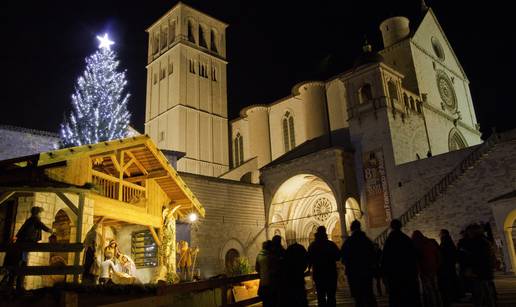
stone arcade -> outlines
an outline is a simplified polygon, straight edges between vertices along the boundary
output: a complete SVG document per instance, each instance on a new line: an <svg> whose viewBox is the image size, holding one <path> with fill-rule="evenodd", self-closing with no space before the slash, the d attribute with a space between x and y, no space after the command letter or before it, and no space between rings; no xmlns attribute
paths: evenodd
<svg viewBox="0 0 516 307"><path fill-rule="evenodd" d="M193 245L200 248L198 262L203 278L223 273L232 257L246 257L253 263L262 241L279 233L288 243L296 241L307 246L317 225L325 225L333 241L343 242L352 220L361 219L369 235L382 243L389 220L400 216L409 231L419 229L434 239L441 228L448 228L455 239L469 222L489 222L506 270L514 272L516 265L512 230L516 219L516 131L496 133L483 142L479 131L467 77L432 9L425 9L417 22L401 16L388 18L379 25L385 48L376 52L366 42L353 67L327 80L302 82L292 87L292 94L272 102L243 108L239 117L228 121L227 115L226 56L226 24L180 2L147 29L149 33L145 132L165 154L207 212L195 225L182 227L183 236ZM45 151L54 140L52 135L14 127L2 127L0 131L1 160ZM12 145L30 140L30 145L22 152Z"/></svg>

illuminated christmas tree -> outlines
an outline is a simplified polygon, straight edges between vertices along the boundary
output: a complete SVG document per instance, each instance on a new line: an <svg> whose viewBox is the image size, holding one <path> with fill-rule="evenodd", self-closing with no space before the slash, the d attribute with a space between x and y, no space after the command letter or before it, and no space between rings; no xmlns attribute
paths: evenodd
<svg viewBox="0 0 516 307"><path fill-rule="evenodd" d="M61 146L66 147L76 146L123 138L127 135L130 114L127 109L128 100L130 95L125 92L126 81L125 72L117 71L119 63L114 52L109 47L114 44L105 33L103 37L97 36L100 42L99 49L86 59L86 68L83 74L78 79L72 99L72 111L70 115L61 125Z"/></svg>

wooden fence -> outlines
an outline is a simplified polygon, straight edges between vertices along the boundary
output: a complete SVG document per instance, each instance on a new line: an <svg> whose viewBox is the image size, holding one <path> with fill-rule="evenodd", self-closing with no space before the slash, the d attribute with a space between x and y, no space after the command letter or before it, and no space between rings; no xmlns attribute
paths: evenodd
<svg viewBox="0 0 516 307"><path fill-rule="evenodd" d="M0 252L55 252L80 253L83 249L83 243L15 243L13 244L0 244ZM44 266L2 266L0 269L6 269L19 276L42 275L64 275L68 274L77 276L83 272L83 266L75 264L77 265L53 266L48 265Z"/></svg>
<svg viewBox="0 0 516 307"><path fill-rule="evenodd" d="M231 304L228 299L228 290L232 288L235 284L239 284L246 281L259 279L259 275L256 273L254 274L243 275L232 277L228 277L212 279L195 282L189 282L171 285L167 285L159 288L157 295L163 295L177 293L197 292L216 289L221 289L221 306L229 306L233 307L242 306L246 306L261 302L261 300L258 296Z"/></svg>

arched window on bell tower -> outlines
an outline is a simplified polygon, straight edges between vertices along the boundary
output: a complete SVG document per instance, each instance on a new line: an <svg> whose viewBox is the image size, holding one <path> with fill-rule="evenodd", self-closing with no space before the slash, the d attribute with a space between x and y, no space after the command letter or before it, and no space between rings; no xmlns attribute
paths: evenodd
<svg viewBox="0 0 516 307"><path fill-rule="evenodd" d="M201 25L200 26L199 24L198 29L199 44L201 47L208 48L206 36L206 32L205 28Z"/></svg>
<svg viewBox="0 0 516 307"><path fill-rule="evenodd" d="M367 102L371 100L372 100L372 89L370 84L369 83L365 83L359 90L359 100L360 104Z"/></svg>
<svg viewBox="0 0 516 307"><path fill-rule="evenodd" d="M398 101L398 97L397 88L395 83L393 80L389 80L387 86L388 84L388 92L390 99L391 97L392 103L397 103Z"/></svg>
<svg viewBox="0 0 516 307"><path fill-rule="evenodd" d="M212 52L218 53L217 42L217 36L215 30L211 29L210 34L210 48Z"/></svg>
<svg viewBox="0 0 516 307"><path fill-rule="evenodd" d="M244 160L243 143L243 138L241 134L239 133L238 132L234 140L234 163L235 167L237 167L242 164L243 164Z"/></svg>
<svg viewBox="0 0 516 307"><path fill-rule="evenodd" d="M408 97L406 93L404 93L403 96L403 100L405 109L408 114L410 108L409 101Z"/></svg>
<svg viewBox="0 0 516 307"><path fill-rule="evenodd" d="M196 43L194 33L194 26L192 21L190 20L188 20L187 27L187 36L189 41L195 44Z"/></svg>
<svg viewBox="0 0 516 307"><path fill-rule="evenodd" d="M283 116L282 123L285 153L291 150L296 146L295 137L295 130L294 119L292 115L289 111L286 111L285 115Z"/></svg>
<svg viewBox="0 0 516 307"><path fill-rule="evenodd" d="M414 97L410 97L409 99L410 103L410 107L414 112L416 109L415 102L413 98Z"/></svg>

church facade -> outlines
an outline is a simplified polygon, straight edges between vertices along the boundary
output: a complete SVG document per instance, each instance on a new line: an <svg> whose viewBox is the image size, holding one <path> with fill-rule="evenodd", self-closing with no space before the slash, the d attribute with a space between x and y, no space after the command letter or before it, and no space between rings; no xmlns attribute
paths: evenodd
<svg viewBox="0 0 516 307"><path fill-rule="evenodd" d="M375 52L366 41L362 53L350 69L326 80L309 80L294 85L289 96L271 102L245 107L238 118L229 120L227 111L226 40L227 24L179 2L146 30L149 34L145 131L169 159L206 211L206 216L190 227L185 236L192 246L199 247L198 265L204 278L226 272L235 257L246 257L252 265L263 241L280 234L286 243L297 242L308 246L318 225L326 226L329 237L340 245L349 232L349 224L356 219L360 220L369 236L382 245L390 219L400 218L409 233L417 228L430 237L437 238L440 229L447 228L458 241L460 231L470 223L482 222L489 226L505 269L513 272L516 267L512 229L516 218L516 196L511 193L516 185L516 132L496 133L485 141L481 139L467 77L433 11L425 7L417 23L401 16L388 18L379 25L385 48ZM30 132L0 127L1 148L15 147L16 140L34 137ZM47 146L52 136L44 136L23 154L36 154L38 145ZM6 150L0 160L14 156Z"/></svg>
<svg viewBox="0 0 516 307"><path fill-rule="evenodd" d="M376 53L366 41L362 54L350 69L327 80L301 82L293 87L290 95L269 103L249 106L241 110L238 118L227 121L225 24L180 2L149 28L149 53L146 131L162 148L186 154L178 162L178 170L187 173L185 181L206 195L203 201L208 215L192 236L193 241L210 238L210 247L204 247L211 260L200 255L200 266L205 261L211 263L210 270L216 267L222 269L229 252L244 255L253 262L261 240L280 234L288 244L295 241L308 245L318 225L325 225L331 238L339 243L347 235L350 221L360 219L372 238L383 235L390 219L407 215L449 173L487 145L482 142L466 75L433 11L425 7L419 20L413 23L406 17L398 16L387 19L379 25L384 47ZM469 222L487 222L496 225L487 200L511 189L514 179L500 178L497 188L474 202L479 209L471 211L449 203L451 197L459 197L463 192L450 190L425 202L425 206L447 204L437 222L420 218L432 209L419 210L404 222L410 229L425 229L429 236L436 237L440 227L448 227L456 237ZM497 238L502 241L507 231L499 229ZM511 140L503 146L515 146ZM249 201L241 198L242 194L249 196ZM210 219L210 208L216 216ZM514 158L506 155L501 160ZM456 211L452 216L447 210Z"/></svg>

